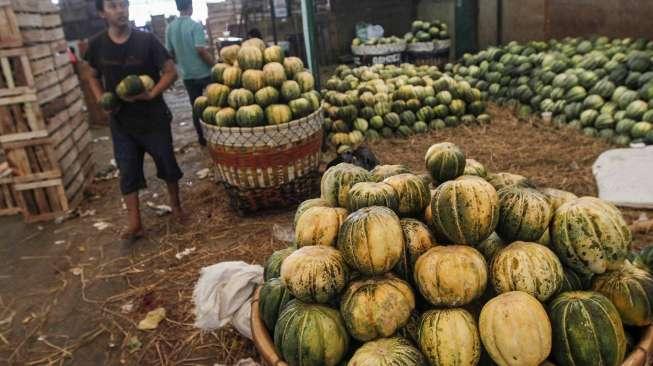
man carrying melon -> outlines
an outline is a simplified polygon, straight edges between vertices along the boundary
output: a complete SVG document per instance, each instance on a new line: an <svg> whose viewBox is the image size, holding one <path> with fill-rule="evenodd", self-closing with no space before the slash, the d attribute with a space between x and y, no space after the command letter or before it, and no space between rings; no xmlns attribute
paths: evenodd
<svg viewBox="0 0 653 366"><path fill-rule="evenodd" d="M121 237L129 245L144 236L140 213L138 191L146 187L143 164L146 151L153 159L157 169L157 176L166 182L173 215L175 219L181 220L183 216L179 196L178 180L183 176L174 154L171 127L172 115L161 94L173 84L177 77L174 62L165 48L152 34L132 29L129 20L128 0L94 0L98 14L106 20L108 29L91 38L85 57L88 71L91 75L90 86L98 101L103 100L104 91L115 92L121 101L106 104L105 108L110 109L110 126L115 158L120 174L120 187L128 211L128 227Z"/></svg>
<svg viewBox="0 0 653 366"><path fill-rule="evenodd" d="M169 24L166 30L166 47L176 61L192 105L197 98L202 95L204 90L211 82L211 68L215 62L214 58L208 48L203 26L190 18L193 12L192 0L176 0L176 4L181 16ZM199 119L199 115L193 112L193 123L198 136L198 141L201 146L205 146L206 142Z"/></svg>

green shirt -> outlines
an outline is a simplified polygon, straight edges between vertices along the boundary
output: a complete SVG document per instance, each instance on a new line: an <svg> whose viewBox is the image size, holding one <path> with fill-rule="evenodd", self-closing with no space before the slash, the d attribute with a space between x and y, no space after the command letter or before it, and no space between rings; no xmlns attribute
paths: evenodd
<svg viewBox="0 0 653 366"><path fill-rule="evenodd" d="M166 46L170 52L174 54L181 76L184 80L197 79L201 79L210 76L211 69L200 57L197 52L196 47L206 47L207 43L203 27L200 23L194 21L188 16L181 16L168 25L166 32Z"/></svg>

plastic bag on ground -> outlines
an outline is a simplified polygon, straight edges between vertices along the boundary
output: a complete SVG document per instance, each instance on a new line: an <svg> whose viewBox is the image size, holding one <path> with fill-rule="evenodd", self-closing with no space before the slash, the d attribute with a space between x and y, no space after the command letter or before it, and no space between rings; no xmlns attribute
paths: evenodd
<svg viewBox="0 0 653 366"><path fill-rule="evenodd" d="M195 326L205 331L209 331L221 328L230 323L244 336L250 339L252 338L250 320L251 302L255 288L263 283L263 267L259 265L251 265L241 261L223 262L200 269L201 274L196 284L193 294L193 299L195 306L194 312L196 317Z"/></svg>
<svg viewBox="0 0 653 366"><path fill-rule="evenodd" d="M599 197L618 206L638 208L653 208L653 166L653 145L642 148L616 149L606 151L599 156L593 165L593 173L597 182Z"/></svg>

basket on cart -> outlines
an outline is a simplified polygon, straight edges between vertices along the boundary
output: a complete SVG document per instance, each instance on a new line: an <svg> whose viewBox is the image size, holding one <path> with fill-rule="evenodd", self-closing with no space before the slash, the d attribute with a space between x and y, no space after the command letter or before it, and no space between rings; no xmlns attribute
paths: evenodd
<svg viewBox="0 0 653 366"><path fill-rule="evenodd" d="M202 123L210 154L213 160L217 178L227 191L232 207L241 215L266 209L292 206L319 193L319 176L318 169L321 155L323 114L321 108L308 116L283 124L248 128L236 127L220 127Z"/></svg>

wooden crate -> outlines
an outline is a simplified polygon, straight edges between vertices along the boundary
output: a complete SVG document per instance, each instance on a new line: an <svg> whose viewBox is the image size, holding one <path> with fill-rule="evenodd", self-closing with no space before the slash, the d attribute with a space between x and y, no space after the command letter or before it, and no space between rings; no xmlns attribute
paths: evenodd
<svg viewBox="0 0 653 366"><path fill-rule="evenodd" d="M24 44L22 38L18 24L11 1L12 0L0 0L0 48L11 48L20 47Z"/></svg>
<svg viewBox="0 0 653 366"><path fill-rule="evenodd" d="M15 96L33 92L35 83L25 48L19 48L8 50L0 50L0 66L1 70L0 77L0 98L11 96Z"/></svg>
<svg viewBox="0 0 653 366"><path fill-rule="evenodd" d="M14 189L14 183L12 177L7 177L5 178L0 178L0 216L14 215L20 213L21 209L17 200L17 195Z"/></svg>
<svg viewBox="0 0 653 366"><path fill-rule="evenodd" d="M21 96L2 98L0 100L0 144L29 139L47 137L47 130L43 116L38 106L36 94L27 94Z"/></svg>
<svg viewBox="0 0 653 366"><path fill-rule="evenodd" d="M57 161L53 146L53 140L49 137L43 138L33 139L3 143L3 147L6 159L14 175L14 181L18 183L47 179L57 178L61 177L61 170Z"/></svg>
<svg viewBox="0 0 653 366"><path fill-rule="evenodd" d="M47 180L24 183L15 183L14 188L17 195L17 199L20 206L26 222L30 223L34 222L52 220L68 211L70 207L61 178Z"/></svg>

